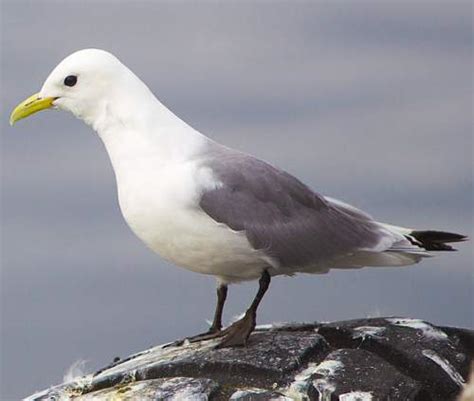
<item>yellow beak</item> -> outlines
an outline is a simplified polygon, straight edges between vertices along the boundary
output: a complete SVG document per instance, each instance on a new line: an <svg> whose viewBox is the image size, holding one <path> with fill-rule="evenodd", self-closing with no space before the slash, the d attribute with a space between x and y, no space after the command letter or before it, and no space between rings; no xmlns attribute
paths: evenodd
<svg viewBox="0 0 474 401"><path fill-rule="evenodd" d="M19 104L12 112L10 116L10 125L12 125L19 120L20 120L40 111L53 107L53 101L56 99L53 97L41 98L38 93L31 96Z"/></svg>

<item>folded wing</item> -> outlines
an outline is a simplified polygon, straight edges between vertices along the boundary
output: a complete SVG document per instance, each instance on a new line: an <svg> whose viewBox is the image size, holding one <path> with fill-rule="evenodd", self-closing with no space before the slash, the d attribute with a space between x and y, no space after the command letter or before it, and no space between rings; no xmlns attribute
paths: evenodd
<svg viewBox="0 0 474 401"><path fill-rule="evenodd" d="M293 176L262 161L247 155L224 148L213 154L206 160L206 164L220 183L216 188L203 192L199 203L202 210L217 222L225 224L234 231L244 231L250 243L255 249L262 250L280 267L300 269L333 261L346 259L361 252L376 253L385 251L404 236L394 234L375 221L368 215L340 202L325 198L313 191Z"/></svg>

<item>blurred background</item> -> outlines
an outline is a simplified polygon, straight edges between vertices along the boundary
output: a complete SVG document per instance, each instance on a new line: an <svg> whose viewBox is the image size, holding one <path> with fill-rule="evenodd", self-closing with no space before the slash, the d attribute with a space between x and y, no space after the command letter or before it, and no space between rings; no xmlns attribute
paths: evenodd
<svg viewBox="0 0 474 401"><path fill-rule="evenodd" d="M419 228L444 229L471 235L473 213L472 106L472 5L470 1L289 2L240 2L40 1L1 1L2 191L2 400L14 400L60 381L70 365L84 358L88 372L105 365L116 356L124 357L146 347L203 331L214 310L215 280L171 266L149 250L129 231L118 209L113 172L102 144L91 129L65 112L43 112L10 128L8 121L9 112L19 101L39 90L45 78L63 57L80 48L97 47L113 52L152 88L156 95L185 121L218 141L253 154L291 172L319 192L356 205L383 221ZM322 321L393 315L425 319L439 325L473 327L473 243L460 244L458 253L446 253L409 268L376 268L353 271L334 271L326 275L275 279L260 309L259 323L282 321ZM231 287L225 314L227 321L247 307L257 290L254 282Z"/></svg>

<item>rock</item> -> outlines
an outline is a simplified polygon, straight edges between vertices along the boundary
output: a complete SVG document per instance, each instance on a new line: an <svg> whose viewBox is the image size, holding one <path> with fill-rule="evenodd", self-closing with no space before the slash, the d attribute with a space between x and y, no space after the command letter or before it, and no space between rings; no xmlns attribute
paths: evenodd
<svg viewBox="0 0 474 401"><path fill-rule="evenodd" d="M127 383L122 383L116 386L101 390L95 391L79 396L74 400L89 401L117 400L124 401L151 400L208 400L219 389L219 384L213 380L201 378L175 377L176 378L156 379L146 380ZM120 394L120 398L116 397Z"/></svg>
<svg viewBox="0 0 474 401"><path fill-rule="evenodd" d="M439 327L417 319L395 318L375 318L320 324L290 324L260 327L251 335L247 348L214 349L217 340L166 348L158 346L113 363L97 372L51 388L28 397L28 401L52 400L101 401L114 399L127 400L236 400L240 401L289 400L328 400L351 401L385 400L442 401L454 400L461 391L468 375L470 363L474 355L474 332L466 329Z"/></svg>

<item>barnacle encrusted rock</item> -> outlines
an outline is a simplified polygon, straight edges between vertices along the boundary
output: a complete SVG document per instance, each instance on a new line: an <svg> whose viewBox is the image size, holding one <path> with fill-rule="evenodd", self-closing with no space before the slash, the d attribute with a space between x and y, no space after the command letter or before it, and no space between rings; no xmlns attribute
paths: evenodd
<svg viewBox="0 0 474 401"><path fill-rule="evenodd" d="M214 349L217 340L166 348L157 346L114 363L93 374L51 388L28 397L27 401L54 400L97 401L113 400L229 400L248 401L279 400L332 400L347 401L392 400L453 401L463 388L474 353L474 332L466 329L439 327L417 319L397 318L375 318L320 324L287 324L262 327L253 333L246 348Z"/></svg>

